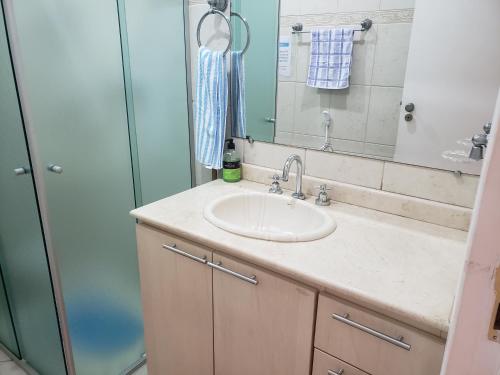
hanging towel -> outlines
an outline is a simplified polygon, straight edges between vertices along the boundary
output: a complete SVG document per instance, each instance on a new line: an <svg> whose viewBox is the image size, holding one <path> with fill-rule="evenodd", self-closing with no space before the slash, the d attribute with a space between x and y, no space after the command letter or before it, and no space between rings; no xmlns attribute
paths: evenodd
<svg viewBox="0 0 500 375"><path fill-rule="evenodd" d="M199 51L198 60L198 70L196 92L196 146L195 150L196 158L201 164L208 168L215 169L222 169L222 163L227 115L228 87L228 79L225 58L222 52L214 52L202 46Z"/></svg>
<svg viewBox="0 0 500 375"><path fill-rule="evenodd" d="M246 113L245 70L243 53L240 51L233 51L231 58L231 72L232 76L231 85L231 93L232 129L232 135L241 138L246 138Z"/></svg>
<svg viewBox="0 0 500 375"><path fill-rule="evenodd" d="M348 88L352 62L353 38L354 32L353 28L334 28L336 29L325 30L313 29L312 35L310 63L307 84L307 86L324 89L343 89Z"/></svg>

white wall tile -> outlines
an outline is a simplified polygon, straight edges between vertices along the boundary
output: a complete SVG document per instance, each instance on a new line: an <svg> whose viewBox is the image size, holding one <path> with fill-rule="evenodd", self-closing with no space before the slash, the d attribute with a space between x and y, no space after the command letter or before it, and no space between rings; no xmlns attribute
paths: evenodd
<svg viewBox="0 0 500 375"><path fill-rule="evenodd" d="M338 0L306 0L300 2L299 10L300 8L300 14L316 14L333 13L337 11L339 6L338 4ZM289 1L285 0L283 1Z"/></svg>
<svg viewBox="0 0 500 375"><path fill-rule="evenodd" d="M245 142L244 157L244 162L278 170L281 170L286 160L290 155L295 154L299 155L305 164L305 150L303 149L260 142L255 142L252 144Z"/></svg>
<svg viewBox="0 0 500 375"><path fill-rule="evenodd" d="M300 1L302 0L281 0L281 16L298 15L300 15Z"/></svg>
<svg viewBox="0 0 500 375"><path fill-rule="evenodd" d="M383 190L392 192L436 201L471 208L473 207L479 179L477 176L465 175L458 177L452 172L421 167L407 165L387 162L384 169Z"/></svg>
<svg viewBox="0 0 500 375"><path fill-rule="evenodd" d="M364 144L363 142L353 141L341 139L331 138L331 142L334 150L336 152L342 152L354 154L363 154L364 150Z"/></svg>
<svg viewBox="0 0 500 375"><path fill-rule="evenodd" d="M294 37L294 42L296 54L296 76L297 82L306 82L308 75L310 61L311 39L311 34L299 34Z"/></svg>
<svg viewBox="0 0 500 375"><path fill-rule="evenodd" d="M277 129L275 134L274 143L280 145L294 145L294 133L281 131Z"/></svg>
<svg viewBox="0 0 500 375"><path fill-rule="evenodd" d="M395 146L391 146L379 144L368 143L364 143L364 149L362 153L365 155L384 158L384 159L391 160L393 159L395 151Z"/></svg>
<svg viewBox="0 0 500 375"><path fill-rule="evenodd" d="M377 37L377 25L375 25L367 32L359 33L355 33L355 37L353 49L350 83L354 85L358 84L365 85L370 85L372 80L373 67Z"/></svg>
<svg viewBox="0 0 500 375"><path fill-rule="evenodd" d="M373 85L388 86L396 86L403 87L405 78L407 61L409 49L409 43L412 27L412 23L399 23L397 24L382 24L378 25L377 47L376 45L373 73L372 82Z"/></svg>
<svg viewBox="0 0 500 375"><path fill-rule="evenodd" d="M384 162L381 161L346 155L327 153L319 151L306 150L306 174L310 176L328 179L336 181L378 189L381 187Z"/></svg>
<svg viewBox="0 0 500 375"><path fill-rule="evenodd" d="M350 140L364 141L367 121L371 87L367 86L363 86L351 85L348 89L340 90L332 90L331 97L331 111L333 122L331 137Z"/></svg>
<svg viewBox="0 0 500 375"><path fill-rule="evenodd" d="M360 11L365 11L378 10L379 6L380 0L339 0L338 6L339 12Z"/></svg>
<svg viewBox="0 0 500 375"><path fill-rule="evenodd" d="M415 6L415 0L381 0L380 8L381 10L392 9L403 9L414 8Z"/></svg>
<svg viewBox="0 0 500 375"><path fill-rule="evenodd" d="M400 113L400 106L403 89L395 87L383 87L373 86L371 92L371 97L368 115L366 141L368 142L388 145L392 146L396 144Z"/></svg>
<svg viewBox="0 0 500 375"><path fill-rule="evenodd" d="M329 110L331 92L327 90L318 89L309 87L302 83L296 83L296 90L294 117L294 131L301 134L318 135L320 136L324 134L323 118L321 114L323 110Z"/></svg>
<svg viewBox="0 0 500 375"><path fill-rule="evenodd" d="M277 131L286 132L290 132L294 130L294 119L295 97L295 83L291 82L279 82L278 85L277 103L276 120L276 127Z"/></svg>

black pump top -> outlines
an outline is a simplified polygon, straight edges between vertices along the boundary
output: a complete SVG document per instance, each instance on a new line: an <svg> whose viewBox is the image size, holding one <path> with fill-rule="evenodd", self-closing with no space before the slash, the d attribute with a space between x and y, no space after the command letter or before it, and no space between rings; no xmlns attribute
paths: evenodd
<svg viewBox="0 0 500 375"><path fill-rule="evenodd" d="M230 138L225 141L227 144L227 149L230 150L235 150L235 146L234 142L232 138Z"/></svg>

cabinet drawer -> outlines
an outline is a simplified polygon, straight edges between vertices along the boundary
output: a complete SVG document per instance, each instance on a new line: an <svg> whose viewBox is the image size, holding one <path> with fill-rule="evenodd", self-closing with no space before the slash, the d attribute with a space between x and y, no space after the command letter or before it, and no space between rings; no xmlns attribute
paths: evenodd
<svg viewBox="0 0 500 375"><path fill-rule="evenodd" d="M344 362L321 351L315 348L314 355L314 363L312 375L368 375L368 374Z"/></svg>
<svg viewBox="0 0 500 375"><path fill-rule="evenodd" d="M363 308L329 296L320 295L318 305L315 347L366 371L374 375L439 375L444 351L444 342L437 338Z"/></svg>

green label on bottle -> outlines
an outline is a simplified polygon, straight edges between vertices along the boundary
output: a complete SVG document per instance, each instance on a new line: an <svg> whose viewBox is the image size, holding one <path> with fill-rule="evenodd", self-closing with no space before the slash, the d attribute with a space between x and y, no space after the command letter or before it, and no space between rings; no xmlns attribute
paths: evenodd
<svg viewBox="0 0 500 375"><path fill-rule="evenodd" d="M241 179L241 168L229 169L225 168L224 170L223 168L223 180L227 182L239 182Z"/></svg>

